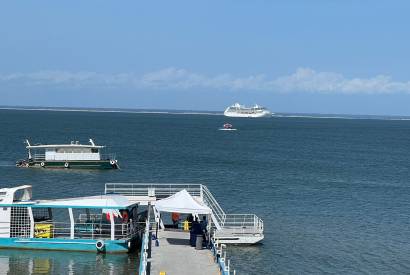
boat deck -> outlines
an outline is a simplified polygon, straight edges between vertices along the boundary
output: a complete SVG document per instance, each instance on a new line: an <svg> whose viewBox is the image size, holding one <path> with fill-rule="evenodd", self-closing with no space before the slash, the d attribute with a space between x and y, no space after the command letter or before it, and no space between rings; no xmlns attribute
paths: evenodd
<svg viewBox="0 0 410 275"><path fill-rule="evenodd" d="M152 243L151 274L159 274L164 271L166 275L188 274L195 275L205 275L220 274L219 271L218 266L214 261L211 251L206 249L201 250L197 250L189 245L189 232L171 231L160 231L158 234L159 246L155 246L154 240Z"/></svg>

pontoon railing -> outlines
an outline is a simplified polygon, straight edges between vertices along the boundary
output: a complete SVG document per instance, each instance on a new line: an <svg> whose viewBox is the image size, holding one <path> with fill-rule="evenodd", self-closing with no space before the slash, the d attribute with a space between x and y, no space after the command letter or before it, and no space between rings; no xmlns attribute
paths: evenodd
<svg viewBox="0 0 410 275"><path fill-rule="evenodd" d="M121 194L127 196L154 196L160 199L168 197L184 189L185 189L193 196L201 196L201 184L162 184L140 183L137 184L133 183L105 183L105 194Z"/></svg>
<svg viewBox="0 0 410 275"><path fill-rule="evenodd" d="M45 220L47 221L34 222L33 235L34 238L45 238L49 239L56 238L71 238L71 223L67 222L55 222L57 221ZM111 239L111 224L95 222L74 222L74 239ZM131 238L137 235L139 228L142 228L141 223L137 222L127 223L115 223L114 228L114 239L118 240ZM30 237L31 225L26 223L16 224L11 227L9 222L0 223L1 235L6 234L10 234L11 237L19 237L26 238Z"/></svg>
<svg viewBox="0 0 410 275"><path fill-rule="evenodd" d="M57 160L59 161L72 160L81 160L81 158L78 159L78 157L79 153L64 153L64 159L62 156L63 154L60 153ZM111 154L101 154L100 157L101 160L115 160L117 155L109 153ZM44 161L47 159L46 158L45 154L34 154L33 156L32 154L34 162L35 161ZM47 160L56 160L54 155L53 157L49 158L48 156ZM75 156L75 158L72 157Z"/></svg>
<svg viewBox="0 0 410 275"><path fill-rule="evenodd" d="M263 231L263 222L260 218L253 214L227 214L225 219L224 226L224 227L239 226L243 228L250 228L257 229Z"/></svg>
<svg viewBox="0 0 410 275"><path fill-rule="evenodd" d="M34 154L33 156L33 160L36 161L44 161L45 159L45 154Z"/></svg>
<svg viewBox="0 0 410 275"><path fill-rule="evenodd" d="M211 193L206 186L200 184L202 192L201 193L203 202L209 207L211 208L212 212L212 214L216 220L216 227L223 227L225 223L226 215L222 208Z"/></svg>
<svg viewBox="0 0 410 275"><path fill-rule="evenodd" d="M99 238L104 239L110 239L111 235L111 224L106 223L92 222L74 222L74 239L95 239ZM44 221L40 222L34 222L34 237L43 238L69 238L71 231L71 223L61 222ZM131 223L114 223L114 239L125 239L133 237L137 234L137 229L138 223L133 222Z"/></svg>

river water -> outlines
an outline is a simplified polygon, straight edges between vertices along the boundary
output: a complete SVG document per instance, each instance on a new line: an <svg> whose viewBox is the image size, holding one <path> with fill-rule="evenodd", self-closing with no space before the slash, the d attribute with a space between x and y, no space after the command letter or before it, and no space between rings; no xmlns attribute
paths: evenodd
<svg viewBox="0 0 410 275"><path fill-rule="evenodd" d="M304 273L325 274L330 273L347 274L406 274L410 269L410 231L410 185L409 181L410 121L397 121L393 120L280 117L264 119L230 119L217 115L147 114L47 111L0 110L0 187L32 184L34 198L55 198L102 194L106 182L202 183L207 185L227 213L255 213L264 220L265 238L262 244L251 246L230 246L229 251L231 264L239 274L300 274ZM98 274L136 274L138 269L138 254L112 255L98 255L93 253L18 251L2 249L0 253L0 270L5 274ZM32 143L66 143L76 139L85 144L91 137L99 144L107 145L108 151L116 153L121 169L106 171L56 170L15 168L14 162L26 156L23 140L28 137ZM224 122L231 122L238 131L217 131Z"/></svg>

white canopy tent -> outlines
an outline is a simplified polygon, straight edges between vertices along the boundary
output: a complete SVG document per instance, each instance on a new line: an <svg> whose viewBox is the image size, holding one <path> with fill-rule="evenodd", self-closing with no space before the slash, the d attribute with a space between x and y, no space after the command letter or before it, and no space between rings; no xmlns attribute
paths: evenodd
<svg viewBox="0 0 410 275"><path fill-rule="evenodd" d="M212 214L212 210L207 206L202 204L197 201L188 193L186 189L184 189L166 198L156 201L153 209L155 215L155 219L160 225L157 227L156 236L158 236L158 228L164 228L165 228L160 215L160 212L172 212L184 214L191 214L198 217L200 215L208 215L208 219ZM210 238L210 224L207 225L208 231L208 241Z"/></svg>
<svg viewBox="0 0 410 275"><path fill-rule="evenodd" d="M212 210L207 206L199 203L184 189L167 198L159 200L155 202L155 207L157 211L162 212L172 212L197 215L204 214L208 215L212 214Z"/></svg>

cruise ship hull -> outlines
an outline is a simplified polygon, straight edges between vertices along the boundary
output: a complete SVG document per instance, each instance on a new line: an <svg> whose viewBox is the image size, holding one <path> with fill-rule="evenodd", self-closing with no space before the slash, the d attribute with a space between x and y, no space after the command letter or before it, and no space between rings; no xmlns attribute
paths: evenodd
<svg viewBox="0 0 410 275"><path fill-rule="evenodd" d="M266 117L270 117L273 115L270 112L256 113L251 114L247 113L240 113L228 112L224 112L224 115L228 117L232 117L249 118L259 118Z"/></svg>

